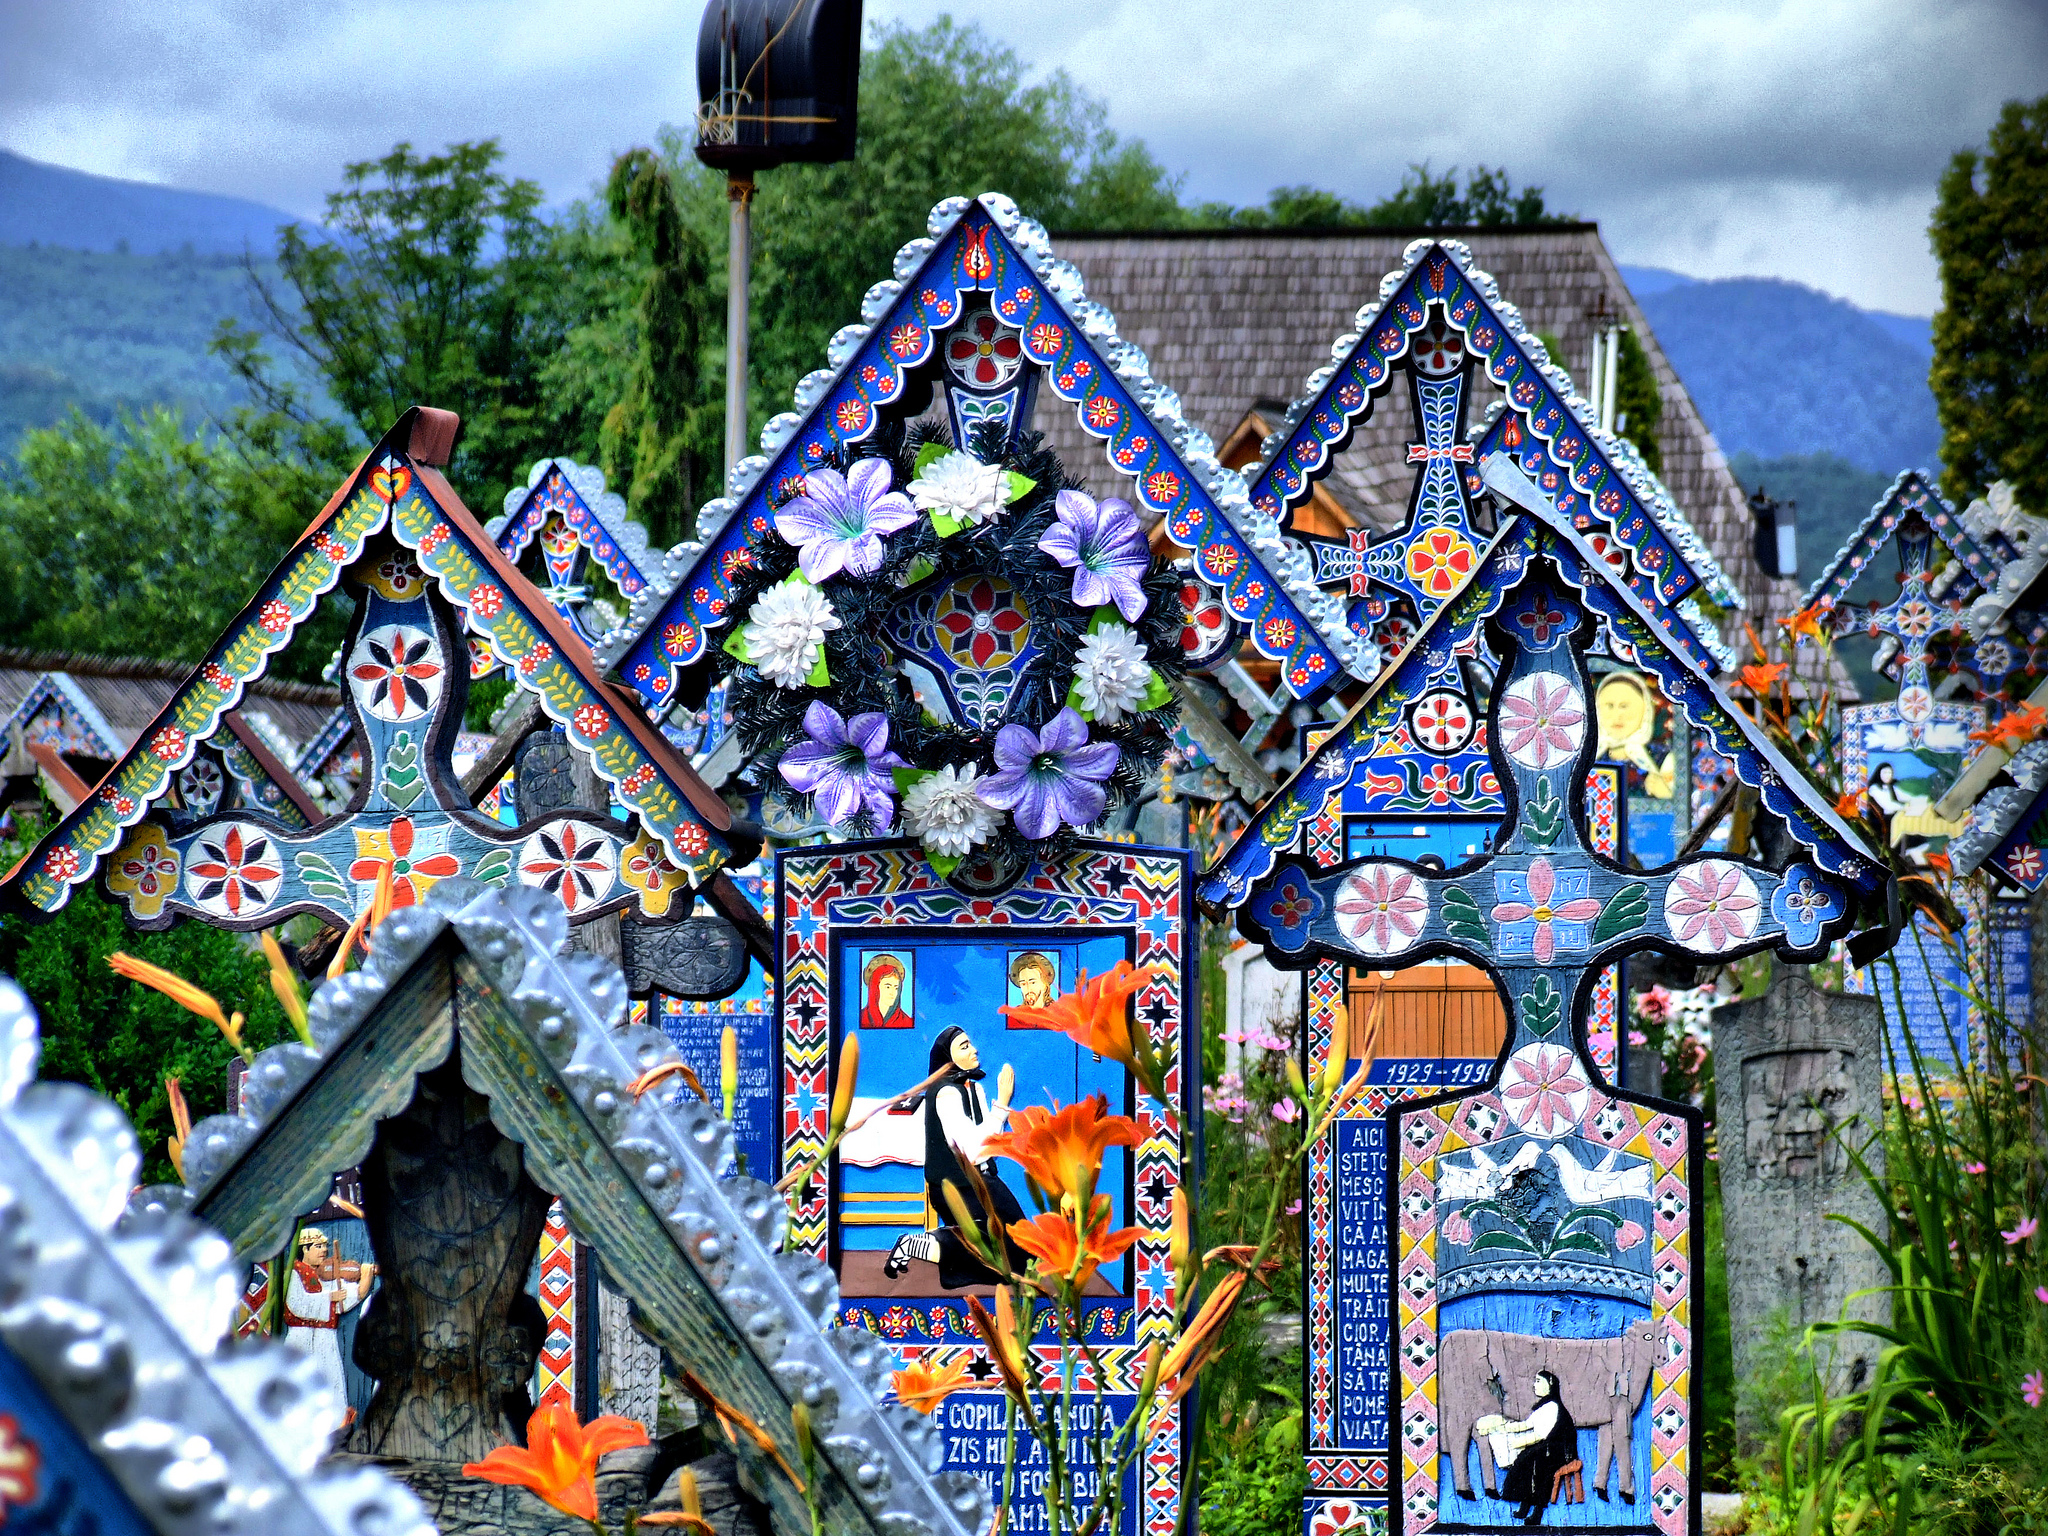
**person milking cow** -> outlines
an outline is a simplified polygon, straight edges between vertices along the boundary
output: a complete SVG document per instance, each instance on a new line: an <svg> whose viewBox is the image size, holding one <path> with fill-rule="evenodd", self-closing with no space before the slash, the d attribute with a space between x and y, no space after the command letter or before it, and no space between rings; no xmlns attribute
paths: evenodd
<svg viewBox="0 0 2048 1536"><path fill-rule="evenodd" d="M1526 1419L1512 1422L1499 1415L1487 1415L1474 1423L1473 1432L1485 1436L1496 1466L1506 1469L1499 1494L1514 1507L1513 1517L1525 1528L1534 1528L1553 1499L1561 1474L1579 1469L1576 1424L1562 1400L1559 1379L1550 1369L1539 1370L1531 1384L1537 1404Z"/></svg>
<svg viewBox="0 0 2048 1536"><path fill-rule="evenodd" d="M974 1253L956 1225L944 1189L950 1182L976 1224L986 1230L991 1213L1002 1224L1010 1265L1021 1271L1030 1258L1006 1233L1011 1223L1027 1219L1020 1201L999 1176L995 1159L983 1155L985 1140L1006 1128L1015 1088L1015 1069L1006 1063L999 1072L993 1104L985 1098L981 1084L987 1079L977 1047L964 1028L949 1025L932 1043L928 1068L938 1079L923 1097L925 1186L928 1205L944 1224L933 1231L908 1234L894 1244L884 1268L884 1279L899 1279L914 1259L937 1264L940 1284L947 1289L999 1283L1000 1276ZM960 1159L976 1164L994 1210L984 1209Z"/></svg>

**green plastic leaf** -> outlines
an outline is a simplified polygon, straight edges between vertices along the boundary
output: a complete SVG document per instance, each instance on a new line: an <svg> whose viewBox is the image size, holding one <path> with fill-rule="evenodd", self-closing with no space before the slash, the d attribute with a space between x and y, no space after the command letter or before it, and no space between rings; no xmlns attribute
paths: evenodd
<svg viewBox="0 0 2048 1536"><path fill-rule="evenodd" d="M891 770L892 778L899 796L904 795L919 782L934 775L932 770L925 770L912 767L903 767Z"/></svg>
<svg viewBox="0 0 2048 1536"><path fill-rule="evenodd" d="M920 448L914 460L914 477L921 476L927 467L937 460L944 457L954 450L942 442L934 441L925 444Z"/></svg>
<svg viewBox="0 0 2048 1536"><path fill-rule="evenodd" d="M1490 949L1490 932L1481 916L1475 899L1461 887L1453 886L1445 891L1442 909L1445 928L1451 936L1474 944L1484 949Z"/></svg>
<svg viewBox="0 0 2048 1536"><path fill-rule="evenodd" d="M1612 937L1640 928L1647 918L1649 903L1647 884L1637 882L1624 885L1609 898L1596 920L1592 932L1593 943L1599 944Z"/></svg>
<svg viewBox="0 0 2048 1536"><path fill-rule="evenodd" d="M817 659L805 679L807 687L828 687L832 680L829 671L824 646L819 644Z"/></svg>
<svg viewBox="0 0 2048 1536"><path fill-rule="evenodd" d="M745 639L744 626L735 625L720 649L744 664L752 664L752 659Z"/></svg>
<svg viewBox="0 0 2048 1536"><path fill-rule="evenodd" d="M1013 503L1021 499L1036 487L1036 481L1016 471L1012 470L1007 472L1009 488L1006 503Z"/></svg>
<svg viewBox="0 0 2048 1536"><path fill-rule="evenodd" d="M899 579L899 586L903 588L913 587L930 575L935 569L935 562L928 556L918 556Z"/></svg>
<svg viewBox="0 0 2048 1536"><path fill-rule="evenodd" d="M1094 711L1083 706L1077 678L1071 685L1064 701L1065 706L1072 709L1083 718L1092 722L1095 717Z"/></svg>
<svg viewBox="0 0 2048 1536"><path fill-rule="evenodd" d="M951 537L963 531L971 525L962 519L951 514L934 509L929 514L932 525L939 537L944 538Z"/></svg>
<svg viewBox="0 0 2048 1536"><path fill-rule="evenodd" d="M1148 712L1161 708L1174 700L1175 695L1171 687L1155 669L1150 674L1150 680L1146 691L1139 703L1140 710Z"/></svg>
<svg viewBox="0 0 2048 1536"><path fill-rule="evenodd" d="M925 859L941 877L948 877L964 860L964 855L956 855L937 853L924 849Z"/></svg>

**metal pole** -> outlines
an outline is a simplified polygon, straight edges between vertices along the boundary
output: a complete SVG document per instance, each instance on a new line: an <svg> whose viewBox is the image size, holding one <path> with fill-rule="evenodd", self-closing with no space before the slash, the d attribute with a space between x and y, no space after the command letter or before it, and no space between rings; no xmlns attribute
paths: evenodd
<svg viewBox="0 0 2048 1536"><path fill-rule="evenodd" d="M1586 396L1596 414L1596 425L1600 425L1598 418L1601 396L1601 367L1604 349L1604 330L1597 327L1593 333Z"/></svg>
<svg viewBox="0 0 2048 1536"><path fill-rule="evenodd" d="M1607 334L1604 365L1602 377L1602 407L1601 412L1603 429L1611 433L1615 430L1618 341L1621 327L1617 325L1610 328Z"/></svg>
<svg viewBox="0 0 2048 1536"><path fill-rule="evenodd" d="M733 172L728 175L729 227L725 463L727 478L747 452L748 344L750 245L750 203L756 187L750 172Z"/></svg>

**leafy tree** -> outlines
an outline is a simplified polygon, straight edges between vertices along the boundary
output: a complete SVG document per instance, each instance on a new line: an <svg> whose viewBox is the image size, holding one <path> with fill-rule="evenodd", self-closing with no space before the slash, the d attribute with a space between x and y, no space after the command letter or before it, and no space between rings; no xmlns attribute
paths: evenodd
<svg viewBox="0 0 2048 1536"><path fill-rule="evenodd" d="M1662 465L1658 434L1663 408L1661 392L1647 354L1632 329L1622 329L1617 350L1615 405L1617 433L1634 444L1653 473L1662 473Z"/></svg>
<svg viewBox="0 0 2048 1536"><path fill-rule="evenodd" d="M613 168L606 196L612 218L627 229L646 272L636 316L638 349L624 395L605 417L601 436L602 464L609 480L663 546L674 542L690 527L703 491L717 481L722 447L723 404L708 391L704 336L713 319L704 239L683 221L668 170L650 150L636 149L621 157Z"/></svg>
<svg viewBox="0 0 2048 1536"><path fill-rule="evenodd" d="M1957 152L1941 179L1930 233L1942 274L1943 305L1933 319L1934 360L1929 376L1943 431L1944 486L1956 500L1967 500L2001 477L2014 483L2021 504L2036 510L2048 508L2048 273L2048 95L2032 102L2007 102L1981 154L1974 149Z"/></svg>
<svg viewBox="0 0 2048 1536"><path fill-rule="evenodd" d="M1202 204L1193 215L1197 223L1238 228L1516 226L1536 226L1569 222L1572 217L1547 211L1542 187L1514 188L1507 171L1480 165L1467 175L1461 192L1456 167L1438 176L1426 162L1409 166L1397 191L1370 205L1350 202L1337 194L1303 184L1274 188L1265 205L1237 208L1225 203Z"/></svg>
<svg viewBox="0 0 2048 1536"><path fill-rule="evenodd" d="M0 974L11 975L34 1000L40 1015L42 1042L41 1078L83 1083L117 1102L137 1128L143 1144L145 1183L174 1180L165 1145L173 1130L163 1078L177 1075L194 1120L224 1111L227 1066L233 1052L218 1030L162 995L113 974L105 958L119 948L172 971L215 995L224 1009L246 1014L244 1041L256 1051L289 1036L282 1010L267 985L267 967L246 937L190 921L158 934L128 931L118 906L85 885L54 918L37 925L13 914L0 917ZM10 865L47 827L30 822L15 841L0 846Z"/></svg>
<svg viewBox="0 0 2048 1536"><path fill-rule="evenodd" d="M922 234L931 207L943 197L1003 189L1028 214L1053 229L1147 228L1185 223L1177 186L1141 143L1121 138L1106 126L1106 108L1062 72L1028 85L1023 61L978 28L943 17L921 29L885 26L863 58L858 156L843 164L783 166L762 175L754 204L750 394L755 419L785 408L796 379L819 365L831 333L857 315L860 299L904 243ZM715 247L724 243L727 213L724 177L697 164L679 137L666 139L683 214Z"/></svg>
<svg viewBox="0 0 2048 1536"><path fill-rule="evenodd" d="M347 165L341 190L327 197L324 234L288 224L280 232L277 260L289 293L252 264L249 273L275 335L319 370L331 394L361 434L374 441L404 409L420 403L457 410L466 423L456 463L474 479L492 483L520 477L534 452L534 427L542 414L540 368L573 319L559 310L562 247L539 214L541 188L528 180L507 178L495 168L502 155L496 140L451 144L443 154L418 155L403 141L380 159Z"/></svg>
<svg viewBox="0 0 2048 1536"><path fill-rule="evenodd" d="M254 408L236 414L225 433L187 428L172 409L153 407L105 428L75 411L58 427L25 432L15 463L0 465L0 628L14 645L197 662L330 494L336 474L334 430ZM271 667L276 675L312 681L341 636L348 604L332 601Z"/></svg>

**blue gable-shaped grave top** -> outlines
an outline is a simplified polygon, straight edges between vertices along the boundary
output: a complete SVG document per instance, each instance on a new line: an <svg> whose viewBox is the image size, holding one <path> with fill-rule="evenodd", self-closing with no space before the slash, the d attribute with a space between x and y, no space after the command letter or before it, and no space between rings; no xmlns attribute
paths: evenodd
<svg viewBox="0 0 2048 1536"><path fill-rule="evenodd" d="M932 210L928 238L910 242L897 254L894 278L872 287L862 305L862 323L837 332L828 349L829 368L808 374L795 391L797 411L774 417L762 434L763 453L736 466L725 495L699 514L700 544L681 544L667 554L660 580L634 602L626 622L606 637L598 652L661 716L674 699L677 672L705 656L713 632L727 625L733 574L751 559L747 543L768 531L774 507L802 488L804 472L845 453L887 419L922 412L932 386L943 387L956 434L987 421L1002 421L1013 433L1026 427L1037 381L1071 404L1088 435L1103 442L1112 470L1131 481L1125 493L1142 511L1162 518L1174 542L1191 550L1202 579L1215 586L1259 653L1280 663L1284 685L1299 698L1317 693L1346 675L1370 677L1377 654L1352 635L1341 608L1316 586L1309 557L1247 500L1241 477L1217 463L1210 440L1181 419L1177 396L1152 381L1144 355L1118 337L1111 312L1086 297L1079 272L1054 256L1044 230L1000 194L948 199ZM989 363L985 381L972 370Z"/></svg>
<svg viewBox="0 0 2048 1536"><path fill-rule="evenodd" d="M1967 572L1965 589L1954 593L1960 599L1970 587L1995 588L2001 563L1978 546L1952 505L1940 495L1924 471L1909 469L1900 473L1805 594L1804 606L1831 610L1840 604L1877 555L1892 541L1908 518L1917 512Z"/></svg>
<svg viewBox="0 0 2048 1536"><path fill-rule="evenodd" d="M1742 782L1761 790L1764 806L1780 817L1823 870L1868 893L1883 886L1884 868L1796 768L1790 765L1696 660L1678 652L1666 630L1569 520L1501 452L1480 466L1487 487L1518 510L1481 553L1463 584L1422 627L1399 658L1390 662L1324 744L1309 756L1197 883L1197 900L1213 914L1242 905L1302 832L1355 777L1364 777L1451 657L1500 606L1523 566L1540 549L1562 565L1590 613L1634 653L1635 662L1717 752L1731 760Z"/></svg>
<svg viewBox="0 0 2048 1536"><path fill-rule="evenodd" d="M656 586L666 593L659 553L649 553L647 530L629 517L625 497L607 489L603 470L559 457L539 460L531 469L527 485L507 492L502 514L488 523L485 530L509 560L517 563L538 541L542 580L535 583L563 618L589 643L595 644L612 625L593 622L595 604L604 602L594 578L600 570L627 603Z"/></svg>
<svg viewBox="0 0 2048 1536"><path fill-rule="evenodd" d="M1633 445L1592 425L1592 410L1547 353L1462 242L1422 238L1408 246L1402 267L1384 276L1376 300L1364 306L1266 443L1249 491L1253 507L1286 526L1401 370L1411 375L1425 442L1409 446L1409 460L1424 465L1408 519L1391 535L1359 530L1347 544L1314 539L1318 579L1345 585L1352 596L1406 597L1424 618L1441 603L1442 560L1415 565L1415 538L1435 528L1470 540L1469 499L1481 493L1478 465L1504 452L1553 500L1559 513L1621 572L1647 610L1678 617L1665 623L1676 643L1712 670L1733 664L1717 630L1696 604L1699 592L1728 607L1743 601ZM1468 407L1463 396L1470 379L1483 374L1503 395L1464 443L1453 440Z"/></svg>
<svg viewBox="0 0 2048 1536"><path fill-rule="evenodd" d="M2048 880L2048 737L2024 745L2002 770L2014 782L1988 790L1974 806L1966 830L1950 840L1947 850L1956 876L1967 876L1984 867L2028 893L2039 891Z"/></svg>

